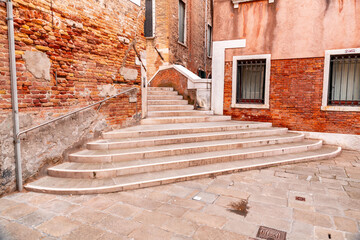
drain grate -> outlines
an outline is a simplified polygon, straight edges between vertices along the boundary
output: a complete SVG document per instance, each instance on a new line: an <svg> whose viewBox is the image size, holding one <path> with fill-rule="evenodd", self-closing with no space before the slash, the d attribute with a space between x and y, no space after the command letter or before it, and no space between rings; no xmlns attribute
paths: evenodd
<svg viewBox="0 0 360 240"><path fill-rule="evenodd" d="M269 227L260 226L259 231L258 229L257 237L260 238L270 240L286 240L286 232L281 231L276 229L268 228Z"/></svg>

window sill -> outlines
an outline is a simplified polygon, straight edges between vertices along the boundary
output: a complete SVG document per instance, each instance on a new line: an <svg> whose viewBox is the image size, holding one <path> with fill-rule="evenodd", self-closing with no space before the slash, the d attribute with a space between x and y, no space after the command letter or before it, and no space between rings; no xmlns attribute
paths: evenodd
<svg viewBox="0 0 360 240"><path fill-rule="evenodd" d="M187 48L187 45L186 44L179 41L178 40L178 44L182 45L182 46Z"/></svg>
<svg viewBox="0 0 360 240"><path fill-rule="evenodd" d="M334 111L351 112L360 112L360 107L341 106L322 106L321 109L323 111Z"/></svg>
<svg viewBox="0 0 360 240"><path fill-rule="evenodd" d="M147 41L148 40L153 40L157 37L155 35L151 37L145 37Z"/></svg>
<svg viewBox="0 0 360 240"><path fill-rule="evenodd" d="M240 108L244 109L242 108L255 109L268 109L270 108L269 105L265 104L232 104L231 107L234 108Z"/></svg>

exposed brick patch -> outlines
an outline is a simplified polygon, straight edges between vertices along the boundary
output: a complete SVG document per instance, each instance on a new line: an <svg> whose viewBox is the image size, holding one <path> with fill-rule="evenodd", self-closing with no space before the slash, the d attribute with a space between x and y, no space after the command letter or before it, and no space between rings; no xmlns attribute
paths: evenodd
<svg viewBox="0 0 360 240"><path fill-rule="evenodd" d="M266 110L252 109L241 109L231 108L232 82L232 62L225 62L224 114L230 115L236 120L266 121L271 122L276 126L283 127L287 127L291 130L353 134L360 134L360 112L339 112L321 111L321 107L323 83L324 58L307 58L305 59L272 60L271 67L270 98L270 109Z"/></svg>
<svg viewBox="0 0 360 240"><path fill-rule="evenodd" d="M132 40L137 33L137 42L136 46L139 52L145 50L145 40L143 36L143 11L138 18L140 7L129 1L110 0L105 3L94 1L79 1L75 4L71 2L55 0L51 1L39 0L34 1L24 0L14 0L15 29L19 106L21 112L35 112L44 111L59 114L88 104L103 99L99 95L98 86L112 84L118 89L126 87L139 86L141 81L140 66L135 65L135 52L131 49L123 65L123 60ZM9 73L6 13L5 5L1 3L0 12L0 90L0 110L7 112L11 110L10 80ZM50 82L43 78L36 78L27 68L24 57L25 51L37 51L45 53L51 61L50 74ZM131 112L135 112L135 107L127 105L127 99L122 98L117 101L115 109L120 111L109 113L107 117L109 124L122 124ZM121 66L138 71L138 78L131 80L124 79L120 71ZM141 109L140 100L137 108ZM115 115L119 118L114 120Z"/></svg>
<svg viewBox="0 0 360 240"><path fill-rule="evenodd" d="M136 55L131 44L136 35L136 49L140 53L146 49L146 42L143 35L144 9L128 0L109 0L103 1L91 0L64 1L60 0L13 0L14 10L15 41L20 119L20 126L22 130L103 99L123 89L137 87L137 103L129 103L128 95L120 96L105 103L99 111L96 107L43 128L22 136L22 144L23 176L25 180L37 174L42 167L64 160L69 152L84 145L85 142L97 137L106 129L118 128L134 124L136 113L141 113L141 75L140 66L135 63ZM0 173L3 177L0 182L0 195L6 191L12 191L15 187L15 170L12 133L10 80L6 12L6 5L0 2ZM41 52L45 59L50 59L50 73L35 74L36 67L32 63L31 72L24 57L25 52ZM123 66L125 70L125 79L120 70ZM113 91L103 91L106 87ZM143 0L140 6L144 6Z"/></svg>

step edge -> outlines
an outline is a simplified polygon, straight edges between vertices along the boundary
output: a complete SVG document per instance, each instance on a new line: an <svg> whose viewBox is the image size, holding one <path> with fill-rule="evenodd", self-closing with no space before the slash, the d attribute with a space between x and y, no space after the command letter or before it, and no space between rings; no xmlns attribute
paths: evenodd
<svg viewBox="0 0 360 240"><path fill-rule="evenodd" d="M154 136L150 137L143 137L145 138L149 138L149 139L135 140L137 139L127 141L123 141L107 143L93 142L88 143L85 145L93 145L91 146L97 145L102 146L109 145L113 145L123 143L134 143L153 140L154 141L158 141L165 140L165 139L150 139L154 137ZM260 133L264 131L269 132L281 132L286 131L287 128L278 128L274 129L268 128L271 130L267 130L263 128L262 129L262 130L255 129L254 131L251 131L251 133ZM241 132L241 130L237 130L240 132L228 133L232 131L224 132L223 135L234 135L244 133L250 133L248 132ZM217 136L221 136L221 134L210 134L213 133L222 133L220 132L206 132L206 136L199 136L202 137ZM177 137L171 138L166 139L167 140L180 139L188 138L191 136L185 136L181 137ZM174 135L171 134L167 135L160 135L163 136L176 136L187 135L185 134L178 134ZM199 133L193 133L193 135L197 135ZM295 134L298 132L290 132ZM98 141L102 141L103 139L102 140L98 140ZM246 129L241 129L244 130Z"/></svg>
<svg viewBox="0 0 360 240"><path fill-rule="evenodd" d="M56 165L55 167L48 168L48 170L60 172L65 172L72 173L79 172L84 173L97 171L95 172L103 172L127 169L146 167L153 166L170 164L175 163L173 160L168 162L154 163L149 164L135 165L123 167L117 167L105 169L82 170L68 169L56 169ZM314 144L312 145L308 145L296 146L284 148L271 149L264 151L256 151L241 153L227 154L216 156L218 158L227 157L231 157L239 155L246 155L255 154L261 152L266 152L277 151L283 149L293 149L298 147L311 146L316 145L318 144ZM177 162L176 163L180 163L196 161L204 160L214 158L212 157L200 157L202 158L197 158L187 159L176 161ZM301 138L299 137L297 136L297 138Z"/></svg>
<svg viewBox="0 0 360 240"><path fill-rule="evenodd" d="M216 144L201 146L202 147L209 147L207 146L216 147L226 145L230 145L228 144L222 143L224 144ZM181 147L182 148L178 147L180 148L164 149L165 150L169 150L174 151L172 150L187 149L191 149L195 147L185 147L187 148ZM74 153L75 154L71 154L68 156L74 157L85 156L83 155L77 155ZM303 133L299 133L301 134L298 136L294 136L288 138L297 138L304 135ZM258 141L247 141L243 142L240 143L247 143L256 142ZM111 154L109 155L98 155L102 157L105 156L112 156L116 154ZM132 152L131 154L145 153L145 151L143 152ZM319 140L315 139L312 141L321 141L323 140ZM236 143L231 143L233 144L237 144L240 142L234 142ZM266 140L262 140L260 141L264 141ZM226 140L230 140L229 139L226 139ZM230 139L231 140L233 140L234 139ZM160 149L161 151L163 150L161 149ZM282 138L285 139L287 138ZM148 151L151 152L153 151ZM118 154L121 155L123 154ZM96 157L98 156L97 154ZM111 150L113 150L112 148ZM125 152L124 154L126 154Z"/></svg>
<svg viewBox="0 0 360 240"><path fill-rule="evenodd" d="M219 170L199 173L194 174L182 175L171 178L161 178L149 180L147 181L135 182L127 184L117 184L112 186L89 188L58 188L42 187L30 184L25 185L26 189L34 190L58 192L77 192L75 191L82 192L90 192L87 194L91 194L90 190L91 191L105 190L117 188L120 189L116 191L122 191L124 187L136 185L146 184L160 181L160 185L163 185L162 182L165 181L187 178L210 175L232 171L247 169L249 170L254 168L261 167L270 167L274 165L282 164L286 164L290 162L316 161L310 159L317 159L327 157L334 157L338 155L341 151L341 147L338 147L335 152L322 154L309 157L291 159L283 161L274 161L276 162L257 164L248 166L238 167Z"/></svg>

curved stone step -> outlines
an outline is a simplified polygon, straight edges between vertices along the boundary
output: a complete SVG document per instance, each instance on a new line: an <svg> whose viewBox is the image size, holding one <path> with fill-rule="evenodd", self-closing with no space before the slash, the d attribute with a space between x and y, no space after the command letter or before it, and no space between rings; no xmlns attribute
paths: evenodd
<svg viewBox="0 0 360 240"><path fill-rule="evenodd" d="M56 177L79 178L104 178L115 177L123 175L135 174L149 172L161 171L171 169L185 168L194 166L211 164L221 162L233 161L258 157L265 157L279 155L291 152L297 152L300 145L304 150L304 147L311 147L315 143L291 144L302 140L303 135L281 139L275 146L275 140L265 147L263 146L253 146L223 151L207 152L192 154L171 156L158 158L144 159L123 162L103 163L94 163L96 164L82 163L68 162L48 169L48 175Z"/></svg>
<svg viewBox="0 0 360 240"><path fill-rule="evenodd" d="M183 98L183 96L181 95L148 95L147 98L149 100L182 100Z"/></svg>
<svg viewBox="0 0 360 240"><path fill-rule="evenodd" d="M114 162L144 159L190 154L208 152L222 151L248 147L261 146L267 147L266 145L278 144L284 142L289 142L294 141L295 136L288 137L286 136L277 136L276 138L268 137L260 137L245 139L233 139L213 141L195 143L174 144L143 148L109 150L85 150L69 155L69 161L83 163L97 163ZM322 146L322 141L305 140L304 143L295 143L294 149L299 149L299 151L308 150L305 146L309 145L310 148L318 148Z"/></svg>
<svg viewBox="0 0 360 240"><path fill-rule="evenodd" d="M148 111L162 111L179 110L193 110L194 108L194 106L192 105L149 105L148 107Z"/></svg>
<svg viewBox="0 0 360 240"><path fill-rule="evenodd" d="M149 91L147 92L148 96L153 95L178 95L178 92L176 91L166 91L160 90L157 90L153 91Z"/></svg>
<svg viewBox="0 0 360 240"><path fill-rule="evenodd" d="M87 144L87 149L94 150L103 150L120 149L129 148L150 147L162 145L185 143L193 143L205 141L209 141L229 139L249 138L254 137L276 135L286 134L288 130L285 128L262 128L260 129L247 129L234 131L220 132L198 133L189 134L167 135L157 136L136 138L120 139L104 139L93 142Z"/></svg>
<svg viewBox="0 0 360 240"><path fill-rule="evenodd" d="M186 134L197 133L220 132L233 131L246 129L250 129L267 128L272 126L272 123L262 122L256 122L234 121L226 121L222 122L212 122L194 123L172 124L148 125L142 125L116 130L109 132L103 133L103 139L126 138L146 137L155 136L169 135Z"/></svg>
<svg viewBox="0 0 360 240"><path fill-rule="evenodd" d="M247 170L258 169L279 165L326 159L337 156L341 151L340 147L325 146L320 149L309 151L282 155L274 157L263 157L244 160L198 166L181 169L170 170L159 172L147 173L103 179L79 179L48 177L44 177L26 185L25 188L30 191L57 194L93 194L114 192L160 185L218 175L225 174Z"/></svg>
<svg viewBox="0 0 360 240"><path fill-rule="evenodd" d="M148 113L148 117L166 117L183 116L202 116L213 115L213 111L200 111L194 110L182 111L178 110L180 111L149 111Z"/></svg>
<svg viewBox="0 0 360 240"><path fill-rule="evenodd" d="M148 87L148 91L173 91L175 90L171 87Z"/></svg>
<svg viewBox="0 0 360 240"><path fill-rule="evenodd" d="M148 100L148 106L159 105L188 105L188 101L186 100Z"/></svg>
<svg viewBox="0 0 360 240"><path fill-rule="evenodd" d="M141 120L141 124L144 125L163 124L184 123L208 122L225 121L229 121L231 120L231 116L211 115L207 116L198 116L168 117L149 118L143 119Z"/></svg>

